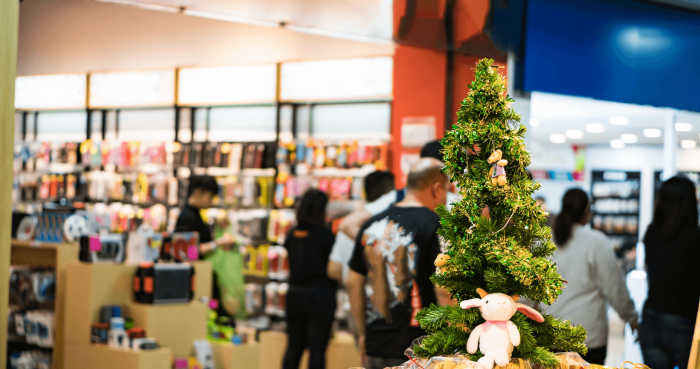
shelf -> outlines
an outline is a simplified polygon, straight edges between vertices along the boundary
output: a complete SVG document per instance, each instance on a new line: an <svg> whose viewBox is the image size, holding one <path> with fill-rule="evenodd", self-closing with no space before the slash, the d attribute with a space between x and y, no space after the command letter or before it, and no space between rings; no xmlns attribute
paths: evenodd
<svg viewBox="0 0 700 369"><path fill-rule="evenodd" d="M599 200L612 199L632 200L638 200L640 197L639 193L634 195L631 195L626 197L622 197L617 195L607 196L593 196L593 201Z"/></svg>
<svg viewBox="0 0 700 369"><path fill-rule="evenodd" d="M210 167L206 168L198 167L193 170L194 174L199 175L203 175L205 174L213 176L249 176L270 177L274 177L276 173L276 168L251 168L239 169L223 167Z"/></svg>
<svg viewBox="0 0 700 369"><path fill-rule="evenodd" d="M57 369L63 368L64 342L64 319L66 299L66 274L67 266L70 262L78 260L79 248L78 244L70 244L48 243L32 241L25 241L11 240L11 256L10 261L12 265L20 265L54 267L56 275L56 296L54 304L55 323L54 332L54 348L52 357L53 367Z"/></svg>
<svg viewBox="0 0 700 369"><path fill-rule="evenodd" d="M595 215L614 216L639 216L640 212L617 212L619 213L611 212L606 212L592 211L592 214Z"/></svg>

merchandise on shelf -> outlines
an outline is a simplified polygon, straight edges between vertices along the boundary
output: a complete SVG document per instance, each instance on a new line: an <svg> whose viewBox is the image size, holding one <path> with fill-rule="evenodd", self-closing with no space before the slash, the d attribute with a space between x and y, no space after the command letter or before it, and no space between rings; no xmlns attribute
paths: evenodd
<svg viewBox="0 0 700 369"><path fill-rule="evenodd" d="M289 268L288 253L285 247L281 246L270 246L267 251L268 265L268 274L269 278L279 280L286 280L289 275Z"/></svg>
<svg viewBox="0 0 700 369"><path fill-rule="evenodd" d="M287 234L296 221L296 213L290 209L279 209L277 210L272 210L270 213L268 225L268 233L267 237L269 241L274 243L283 244Z"/></svg>
<svg viewBox="0 0 700 369"><path fill-rule="evenodd" d="M592 199L591 205L592 217L592 227L607 234L617 255L621 260L623 269L627 272L634 268L634 253L639 239L638 234L640 213L639 209L640 195L641 173L637 171L592 171L592 183L591 187Z"/></svg>
<svg viewBox="0 0 700 369"><path fill-rule="evenodd" d="M134 279L134 295L137 302L152 304L185 303L191 301L194 295L194 268L188 263L175 264L171 263L156 263L158 264L144 265L140 266L136 271Z"/></svg>
<svg viewBox="0 0 700 369"><path fill-rule="evenodd" d="M29 368L44 369L50 369L52 366L52 359L51 354L40 350L27 350L23 351L11 351L9 354L10 369L25 369Z"/></svg>
<svg viewBox="0 0 700 369"><path fill-rule="evenodd" d="M109 262L120 263L124 262L126 256L125 243L125 234L94 234L89 236L82 236L80 239L80 249L79 260L86 262Z"/></svg>

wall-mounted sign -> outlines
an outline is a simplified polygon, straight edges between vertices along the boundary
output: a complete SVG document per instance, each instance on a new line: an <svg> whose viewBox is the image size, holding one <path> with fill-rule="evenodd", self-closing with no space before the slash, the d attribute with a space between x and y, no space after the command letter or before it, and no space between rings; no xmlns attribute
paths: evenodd
<svg viewBox="0 0 700 369"><path fill-rule="evenodd" d="M345 59L283 63L281 67L281 84L280 99L288 101L356 100L392 98L393 66L393 57L375 57L370 58Z"/></svg>
<svg viewBox="0 0 700 369"><path fill-rule="evenodd" d="M94 108L123 107L147 107L170 106L175 104L175 70L154 70L152 71L140 71L97 73L90 74L89 105Z"/></svg>
<svg viewBox="0 0 700 369"><path fill-rule="evenodd" d="M436 139L435 118L434 116L429 116L425 117L403 117L401 121L401 143L404 148L421 148L426 144Z"/></svg>
<svg viewBox="0 0 700 369"><path fill-rule="evenodd" d="M87 76L84 74L63 74L59 75L21 76L16 78L15 93L15 109L32 110L67 109L80 109L85 108L86 104Z"/></svg>
<svg viewBox="0 0 700 369"><path fill-rule="evenodd" d="M179 70L178 87L178 103L182 105L217 105L251 103L274 102L276 97L277 79L277 66L273 64L265 64L263 65L250 65L203 68L184 68Z"/></svg>

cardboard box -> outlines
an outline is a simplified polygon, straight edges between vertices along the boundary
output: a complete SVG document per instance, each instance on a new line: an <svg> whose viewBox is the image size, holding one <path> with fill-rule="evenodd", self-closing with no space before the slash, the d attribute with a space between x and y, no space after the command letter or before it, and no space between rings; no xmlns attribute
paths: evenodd
<svg viewBox="0 0 700 369"><path fill-rule="evenodd" d="M329 344L326 351L326 369L346 369L352 367L362 367L361 359L352 336L346 333L340 333L330 340ZM275 369L282 368L282 363L286 349L287 341L287 334L279 332L261 332L260 337L260 343L262 355L260 368L269 369ZM304 369L308 368L308 349L303 356L299 368Z"/></svg>
<svg viewBox="0 0 700 369"><path fill-rule="evenodd" d="M65 347L64 364L64 368L80 369L171 369L173 358L173 354L171 350L167 348L161 348L149 351L138 351L119 349L113 349L104 345L100 345L67 343Z"/></svg>
<svg viewBox="0 0 700 369"><path fill-rule="evenodd" d="M169 347L176 357L190 357L193 352L193 340L206 339L207 333L207 319L208 307L196 300L188 304L156 305L131 302L128 306L128 314L134 321L135 326L144 328L147 337L155 338L161 347Z"/></svg>
<svg viewBox="0 0 700 369"><path fill-rule="evenodd" d="M261 347L258 343L254 343L235 346L231 343L225 342L221 343L217 342L211 342L214 359L216 369L262 369L261 363L262 355Z"/></svg>

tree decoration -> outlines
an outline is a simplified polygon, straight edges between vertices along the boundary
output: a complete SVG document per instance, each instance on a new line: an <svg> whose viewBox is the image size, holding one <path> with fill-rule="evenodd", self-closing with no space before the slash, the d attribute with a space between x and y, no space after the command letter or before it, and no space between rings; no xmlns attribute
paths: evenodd
<svg viewBox="0 0 700 369"><path fill-rule="evenodd" d="M477 64L468 96L462 102L457 122L442 140L446 173L460 188L462 200L454 204L450 213L443 205L436 209L441 218L440 235L446 243L445 253L451 257L440 260L441 272L433 275L430 280L448 291L453 299L459 301L481 299L477 289L508 298L515 304L516 296L551 305L561 293L564 283L555 265L549 258L555 250L546 221L546 214L535 202L531 195L541 186L530 178L525 169L531 162L523 140L526 129L520 123L520 116L511 107L513 100L507 96L506 80L491 67L493 60L483 58ZM522 314L514 314L509 321L519 333L519 344L512 349L512 356L549 368L557 368L559 360L554 352L567 351L585 354L588 350L583 343L587 335L584 328L545 314L535 321ZM484 356L484 351L469 352L466 345L472 333L486 322L479 310L450 306L431 306L419 312L416 318L429 335L413 348L415 356L426 358L460 354L475 362ZM508 182L504 181L507 164ZM500 173L492 164L505 170Z"/></svg>

